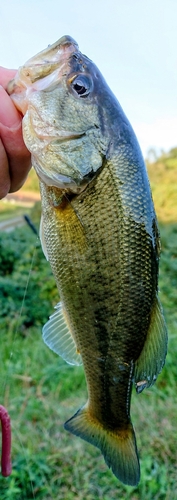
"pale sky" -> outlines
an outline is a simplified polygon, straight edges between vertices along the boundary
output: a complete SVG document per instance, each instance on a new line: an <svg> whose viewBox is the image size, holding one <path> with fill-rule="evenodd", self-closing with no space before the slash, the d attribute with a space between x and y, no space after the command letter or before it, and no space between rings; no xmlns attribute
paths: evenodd
<svg viewBox="0 0 177 500"><path fill-rule="evenodd" d="M78 43L81 51L95 62L118 99L133 127L145 157L149 148L153 147L159 150L167 150L177 145L177 0L39 0L0 0L0 65L11 68L17 68L28 59L64 35L71 35Z"/></svg>

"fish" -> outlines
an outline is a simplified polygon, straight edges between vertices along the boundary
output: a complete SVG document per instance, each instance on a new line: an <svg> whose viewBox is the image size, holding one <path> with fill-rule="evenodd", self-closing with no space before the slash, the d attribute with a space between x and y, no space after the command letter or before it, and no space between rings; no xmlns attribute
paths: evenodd
<svg viewBox="0 0 177 500"><path fill-rule="evenodd" d="M68 34L29 60L18 71L13 81L9 82L8 91L14 103L23 115L23 133L24 141L32 156L32 164L39 178L42 212L40 231L41 244L45 255L51 266L61 299L43 329L43 338L48 347L72 365L83 365L87 384L88 400L64 425L65 429L95 446L101 451L107 465L118 479L125 484L135 486L140 481L140 468L135 433L130 414L132 389L134 385L138 394L153 384L164 365L167 349L167 329L158 293L158 274L160 250L160 236L146 168L137 138L123 110L96 65L80 51L77 42Z"/></svg>

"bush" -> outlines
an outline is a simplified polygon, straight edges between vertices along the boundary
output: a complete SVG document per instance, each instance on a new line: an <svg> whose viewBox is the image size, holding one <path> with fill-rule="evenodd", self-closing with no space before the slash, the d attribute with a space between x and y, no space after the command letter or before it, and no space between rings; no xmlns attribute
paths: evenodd
<svg viewBox="0 0 177 500"><path fill-rule="evenodd" d="M0 325L16 328L22 333L26 333L26 329L33 325L43 325L53 311L53 306L58 302L59 298L54 279L52 275L50 267L43 254L39 240L27 226L16 229L8 234L2 232L0 242L0 300L1 304L0 317Z"/></svg>
<svg viewBox="0 0 177 500"><path fill-rule="evenodd" d="M2 232L0 235L0 276L4 276L12 273L14 268L15 260L16 262L17 257L16 253L12 247L11 249L10 242L8 242L9 244L7 247L7 241L4 237L4 235Z"/></svg>

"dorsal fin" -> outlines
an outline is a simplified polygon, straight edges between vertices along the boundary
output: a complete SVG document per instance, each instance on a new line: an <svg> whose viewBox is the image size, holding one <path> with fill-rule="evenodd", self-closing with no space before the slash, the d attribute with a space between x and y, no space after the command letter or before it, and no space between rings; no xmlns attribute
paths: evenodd
<svg viewBox="0 0 177 500"><path fill-rule="evenodd" d="M43 333L42 337L44 341L50 349L59 355L68 363L74 365L82 365L82 359L77 349L77 346L68 326L66 316L63 309L61 301L56 305L56 312L51 315L48 322L44 326L42 331Z"/></svg>

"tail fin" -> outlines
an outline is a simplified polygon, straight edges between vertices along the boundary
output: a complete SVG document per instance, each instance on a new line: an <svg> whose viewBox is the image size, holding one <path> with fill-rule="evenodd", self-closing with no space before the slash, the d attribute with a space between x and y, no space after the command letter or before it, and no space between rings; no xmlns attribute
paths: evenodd
<svg viewBox="0 0 177 500"><path fill-rule="evenodd" d="M137 485L140 479L140 470L136 444L136 439L132 424L130 422L126 430L112 431L105 429L98 420L94 419L90 414L86 406L82 408L70 419L64 425L65 429L87 441L100 449L108 466L117 478L125 484L134 486Z"/></svg>

